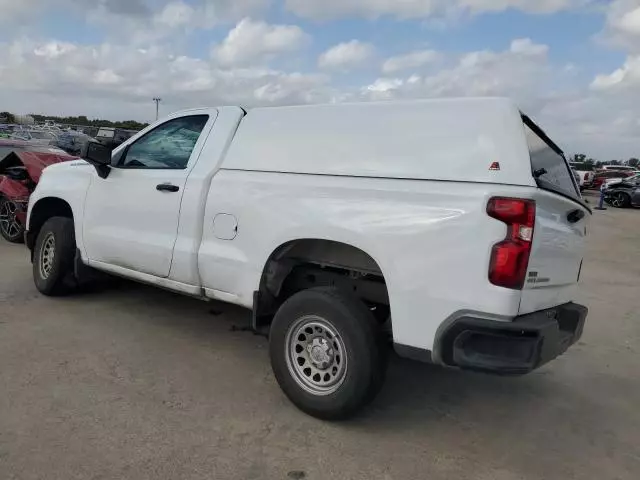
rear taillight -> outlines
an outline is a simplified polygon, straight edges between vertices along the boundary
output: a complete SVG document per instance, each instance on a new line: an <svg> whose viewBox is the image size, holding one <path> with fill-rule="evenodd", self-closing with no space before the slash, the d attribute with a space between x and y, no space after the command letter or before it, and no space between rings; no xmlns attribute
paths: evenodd
<svg viewBox="0 0 640 480"><path fill-rule="evenodd" d="M588 172L587 174L586 172L584 175L584 180L588 180L589 176Z"/></svg>
<svg viewBox="0 0 640 480"><path fill-rule="evenodd" d="M535 202L531 200L511 198L495 197L490 199L487 208L488 215L507 224L507 234L505 240L495 244L492 250L489 271L489 279L492 284L503 287L518 290L523 288L530 256L535 222Z"/></svg>

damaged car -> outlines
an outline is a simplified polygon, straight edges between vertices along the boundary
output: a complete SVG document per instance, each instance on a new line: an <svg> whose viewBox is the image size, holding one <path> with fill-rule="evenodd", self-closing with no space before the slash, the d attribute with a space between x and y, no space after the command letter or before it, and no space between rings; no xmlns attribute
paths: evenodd
<svg viewBox="0 0 640 480"><path fill-rule="evenodd" d="M0 235L12 243L22 243L24 234L24 228L29 197L39 180L42 172L46 167L53 164L76 159L78 158L56 148L44 146L34 146L19 140L12 140L0 139Z"/></svg>

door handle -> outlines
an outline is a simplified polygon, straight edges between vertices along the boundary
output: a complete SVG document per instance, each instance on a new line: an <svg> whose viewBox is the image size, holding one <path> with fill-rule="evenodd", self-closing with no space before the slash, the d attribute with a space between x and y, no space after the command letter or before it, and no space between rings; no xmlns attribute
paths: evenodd
<svg viewBox="0 0 640 480"><path fill-rule="evenodd" d="M159 184L155 187L158 191L173 192L178 192L180 187L169 183L162 183L164 184Z"/></svg>

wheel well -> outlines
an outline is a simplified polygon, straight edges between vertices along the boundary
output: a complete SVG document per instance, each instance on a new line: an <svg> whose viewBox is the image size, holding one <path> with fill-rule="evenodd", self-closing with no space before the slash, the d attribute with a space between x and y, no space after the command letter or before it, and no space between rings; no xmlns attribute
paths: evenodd
<svg viewBox="0 0 640 480"><path fill-rule="evenodd" d="M58 198L49 197L41 199L33 206L28 227L28 239L27 246L32 250L40 230L44 224L49 218L56 217L64 217L73 219L73 213L69 204L65 201Z"/></svg>
<svg viewBox="0 0 640 480"><path fill-rule="evenodd" d="M345 243L319 239L299 239L282 244L271 254L264 267L254 307L254 316L262 318L261 324L269 323L271 318L283 302L292 295L302 290L320 286L332 286L351 291L359 297L369 306L381 323L389 319L389 298L385 279L380 267L372 257L361 249Z"/></svg>

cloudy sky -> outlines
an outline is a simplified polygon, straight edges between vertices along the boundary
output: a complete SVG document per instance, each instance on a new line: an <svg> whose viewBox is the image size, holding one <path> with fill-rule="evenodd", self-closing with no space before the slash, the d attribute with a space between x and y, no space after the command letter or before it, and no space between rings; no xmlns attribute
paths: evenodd
<svg viewBox="0 0 640 480"><path fill-rule="evenodd" d="M41 0L0 0L0 110L119 119L152 120L155 114L152 96L163 97L162 113L192 106L234 104L245 106L479 95L504 95L512 97L570 153L583 152L606 160L640 155L640 0Z"/></svg>

